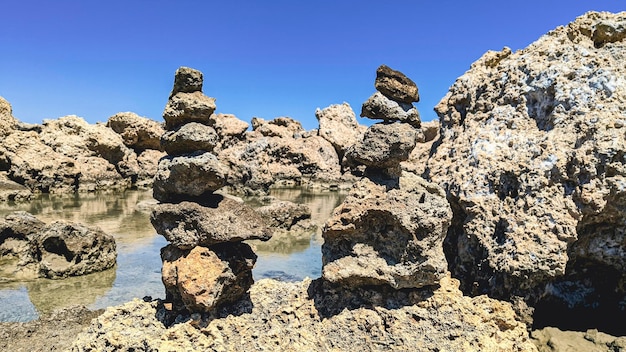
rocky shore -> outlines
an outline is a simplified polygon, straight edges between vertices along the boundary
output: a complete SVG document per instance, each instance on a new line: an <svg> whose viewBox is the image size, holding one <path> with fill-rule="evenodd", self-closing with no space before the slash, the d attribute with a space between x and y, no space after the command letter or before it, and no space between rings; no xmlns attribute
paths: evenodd
<svg viewBox="0 0 626 352"><path fill-rule="evenodd" d="M626 351L626 336L626 323L626 46L626 12L616 14L591 12L543 36L523 50L488 51L459 78L435 108L440 123L422 123L414 103L419 102L419 89L409 77L384 65L376 69L375 93L363 103L360 116L381 121L367 127L360 126L350 106L346 103L316 110L320 129L306 132L298 122L285 116L268 121L254 118L250 126L232 115L215 113L215 100L202 93L202 73L186 67L177 71L157 143L145 124L127 122L90 126L70 116L38 126L23 126L12 117L9 105L0 99L1 131L5 142L0 152L6 178L34 191L92 190L105 185L138 185L141 178L134 165L147 150L168 154L154 161L154 197L160 201L152 215L153 226L170 244L161 250L166 298L138 300L107 309L72 340L71 351L168 350L301 350L540 351ZM254 210L223 192L258 195L280 185L350 190L323 227L322 277L292 283L269 280L253 281L250 271L257 258L245 239L268 240L277 228L306 227L307 210L285 203ZM59 154L58 165L29 163L27 157L52 151ZM55 143L59 135L71 135L66 143Z"/></svg>

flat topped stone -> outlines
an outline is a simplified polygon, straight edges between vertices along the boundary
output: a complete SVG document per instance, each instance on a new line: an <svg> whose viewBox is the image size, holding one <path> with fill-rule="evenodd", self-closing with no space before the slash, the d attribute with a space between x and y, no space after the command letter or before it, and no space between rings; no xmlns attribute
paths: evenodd
<svg viewBox="0 0 626 352"><path fill-rule="evenodd" d="M196 151L204 151L211 152L219 142L219 137L214 128L206 125L195 122L191 122L183 125L179 128L173 131L166 131L161 137L160 143L164 150L170 155L179 155L187 153L192 153Z"/></svg>
<svg viewBox="0 0 626 352"><path fill-rule="evenodd" d="M170 97L171 98L177 93L181 92L186 93L201 92L203 85L203 76L202 72L188 67L181 67L176 70L174 84Z"/></svg>
<svg viewBox="0 0 626 352"><path fill-rule="evenodd" d="M385 65L381 65L376 72L377 76L375 82L375 88L388 97L393 100L404 102L406 103L419 102L419 94L418 89L415 83L401 72L392 69Z"/></svg>
<svg viewBox="0 0 626 352"><path fill-rule="evenodd" d="M200 92L196 91L191 93L179 92L174 95L169 99L164 111L163 116L166 130L173 130L186 123L197 122L205 124L209 124L210 117L216 109L215 98L209 97Z"/></svg>
<svg viewBox="0 0 626 352"><path fill-rule="evenodd" d="M244 204L229 198L223 198L211 206L205 206L192 202L183 202L176 204L165 203L157 205L151 215L151 221L157 232L175 246L182 249L189 249L199 245L206 246L227 242L235 242L253 239L270 240L272 233L261 216L252 208Z"/></svg>

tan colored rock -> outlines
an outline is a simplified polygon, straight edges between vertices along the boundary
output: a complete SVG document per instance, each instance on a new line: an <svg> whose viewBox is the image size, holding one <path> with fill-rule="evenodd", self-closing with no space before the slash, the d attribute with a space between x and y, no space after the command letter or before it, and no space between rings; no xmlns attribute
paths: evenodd
<svg viewBox="0 0 626 352"><path fill-rule="evenodd" d="M381 93L376 91L367 101L363 103L360 116L374 119L383 120L387 122L392 121L390 122L398 121L412 125L416 128L420 128L421 124L421 120L418 110L410 103L398 102L390 99Z"/></svg>
<svg viewBox="0 0 626 352"><path fill-rule="evenodd" d="M248 245L241 243L233 243L226 245L219 245L209 248L198 246L186 251L177 248L171 245L165 247L160 251L163 262L162 275L167 295L166 300L174 303L183 302L185 308L192 312L209 312L221 305L237 301L246 293L253 282L252 269L256 260L256 256Z"/></svg>
<svg viewBox="0 0 626 352"><path fill-rule="evenodd" d="M420 131L408 124L400 123L378 123L369 127L365 133L362 141L358 142L349 149L346 155L347 159L353 163L365 165L374 169L384 169L397 167L403 161L407 160L417 141L420 136Z"/></svg>
<svg viewBox="0 0 626 352"><path fill-rule="evenodd" d="M288 201L277 201L267 205L256 209L260 216L267 222L268 226L277 228L290 229L300 221L312 218L311 217L311 209L305 204L299 204Z"/></svg>
<svg viewBox="0 0 626 352"><path fill-rule="evenodd" d="M234 115L230 114L220 114L212 114L209 120L209 125L214 128L220 137L221 145L222 149L229 147L234 143L243 139L244 133L248 130L249 124L246 122L239 119Z"/></svg>
<svg viewBox="0 0 626 352"><path fill-rule="evenodd" d="M170 95L170 98L180 92L187 93L202 92L203 82L203 74L199 71L192 68L186 67L179 67L176 72L172 91Z"/></svg>
<svg viewBox="0 0 626 352"><path fill-rule="evenodd" d="M427 164L433 145L439 138L439 121L435 120L434 121L422 122L421 126L421 130L424 137L422 141L418 140L415 147L411 152L408 159L400 164L402 169L418 175L425 175Z"/></svg>
<svg viewBox="0 0 626 352"><path fill-rule="evenodd" d="M384 64L378 67L376 73L375 88L380 92L384 94L391 99L397 101L406 103L419 102L419 96L418 89L415 83L401 72L392 69Z"/></svg>
<svg viewBox="0 0 626 352"><path fill-rule="evenodd" d="M158 164L161 158L165 157L167 153L157 150L151 149L147 149L137 156L137 161L140 171L137 177L135 184L140 187L151 187L153 183L154 177L156 175L158 168Z"/></svg>
<svg viewBox="0 0 626 352"><path fill-rule="evenodd" d="M623 247L626 213L623 209L626 201L626 142L625 138L626 116L626 41L620 33L626 25L626 12L616 14L591 12L565 26L557 28L515 54L508 47L500 52L488 52L457 80L435 109L441 121L441 138L428 162L429 178L445 188L456 214L449 239L452 274L462 279L462 289L471 294L487 293L497 297L523 296L531 302L541 299L555 299L549 304L555 308L557 300L565 307L582 307L594 303L614 312L626 296L622 283L624 263ZM612 279L603 273L622 271ZM614 298L598 300L602 295Z"/></svg>
<svg viewBox="0 0 626 352"><path fill-rule="evenodd" d="M339 104L331 105L323 109L317 109L315 113L316 117L319 122L318 134L332 144L341 160L345 154L348 148L356 143L361 139L367 127L359 125L354 112L348 103Z"/></svg>
<svg viewBox="0 0 626 352"><path fill-rule="evenodd" d="M12 115L12 108L9 102L4 99L4 98L0 96L0 136L4 136L12 132L15 128L18 123L17 119Z"/></svg>
<svg viewBox="0 0 626 352"><path fill-rule="evenodd" d="M163 116L165 123L165 128L170 131L186 123L193 122L208 124L210 116L215 111L216 107L214 98L208 97L198 90L192 93L178 92L169 99L164 111Z"/></svg>
<svg viewBox="0 0 626 352"><path fill-rule="evenodd" d="M242 203L216 195L217 201L209 206L204 206L191 202L183 202L176 204L165 203L157 205L151 215L151 222L158 233L166 238L168 242L181 249L190 249L196 246L209 246L220 243L229 242L238 242L244 240L254 239L267 240L271 237L271 233L262 217L250 207Z"/></svg>
<svg viewBox="0 0 626 352"><path fill-rule="evenodd" d="M32 192L29 188L14 181L9 178L7 172L0 172L0 201L14 201L18 202L30 200L32 196Z"/></svg>
<svg viewBox="0 0 626 352"><path fill-rule="evenodd" d="M109 308L76 338L70 351L83 351L115 349L127 350L131 347L155 350L214 350L218 351L251 350L308 351L388 351L392 350L441 351L491 351L530 352L537 350L528 337L525 325L516 321L510 304L485 297L465 297L458 288L458 280L443 278L439 289L430 293L416 292L394 300L399 305L385 304L384 296L370 292L373 301L378 302L364 307L349 304L360 299L356 295L319 291L319 282L307 280L295 283L287 283L261 279L250 288L250 303L243 302L231 308L224 317L211 320L205 328L202 321L192 319L166 328L154 317L163 311L156 302L148 303L137 300L115 307Z"/></svg>
<svg viewBox="0 0 626 352"><path fill-rule="evenodd" d="M149 149L162 150L160 143L160 138L164 131L162 124L150 119L143 117L131 112L122 112L109 117L106 126L110 128L121 136L126 146L135 150L139 154L144 150Z"/></svg>
<svg viewBox="0 0 626 352"><path fill-rule="evenodd" d="M254 131L256 131L262 135L268 137L295 138L302 134L305 131L300 122L288 117L280 117L267 121L261 118L255 117L252 120L252 127Z"/></svg>
<svg viewBox="0 0 626 352"><path fill-rule="evenodd" d="M200 151L212 152L219 142L219 137L214 128L209 126L194 122L191 122L183 125L177 129L165 132L161 137L161 144L169 156L170 155L178 155Z"/></svg>
<svg viewBox="0 0 626 352"><path fill-rule="evenodd" d="M447 264L443 251L443 241L452 217L452 213L442 189L413 174L403 173L397 185L379 184L367 179L363 179L355 184L344 202L334 210L332 215L327 221L323 230L324 243L322 247L323 272L322 277L326 280L351 287L373 285L388 285L396 289L407 288L417 288L437 284L447 271Z"/></svg>

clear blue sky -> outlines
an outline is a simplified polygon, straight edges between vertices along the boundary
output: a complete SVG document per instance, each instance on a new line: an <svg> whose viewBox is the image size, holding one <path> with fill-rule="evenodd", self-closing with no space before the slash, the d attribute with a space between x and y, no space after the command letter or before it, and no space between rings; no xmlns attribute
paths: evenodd
<svg viewBox="0 0 626 352"><path fill-rule="evenodd" d="M289 116L301 121L306 129L317 128L314 109L347 101L359 115L361 105L374 91L375 69L383 63L403 72L417 83L422 99L417 105L424 121L436 118L432 110L450 86L483 52L509 46L514 50L523 48L548 31L590 10L625 11L625 0L431 1L344 1L340 0L296 1L193 1L183 0L117 1L17 0L3 2L0 19L0 94L13 105L14 115L24 122L39 123L44 119L76 114L91 122L104 121L116 112L131 111L159 121L173 82L174 71L180 66L191 66L204 72L204 93L217 99L218 112L231 113L248 122L254 116L270 119L279 116Z"/></svg>

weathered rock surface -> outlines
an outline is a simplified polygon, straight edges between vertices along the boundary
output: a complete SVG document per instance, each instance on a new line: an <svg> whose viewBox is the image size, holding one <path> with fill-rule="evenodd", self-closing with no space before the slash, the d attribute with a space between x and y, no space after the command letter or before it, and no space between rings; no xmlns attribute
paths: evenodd
<svg viewBox="0 0 626 352"><path fill-rule="evenodd" d="M400 164L402 169L422 176L426 171L426 167L433 145L439 138L439 121L435 120L434 121L424 122L421 125L421 129L423 136L423 140L419 140L415 147L411 152L408 159Z"/></svg>
<svg viewBox="0 0 626 352"><path fill-rule="evenodd" d="M416 128L420 128L421 124L420 116L418 111L412 104L394 101L379 92L375 92L362 106L362 110L359 116L374 119L383 120L387 122L399 121L404 123L408 123Z"/></svg>
<svg viewBox="0 0 626 352"><path fill-rule="evenodd" d="M296 283L287 283L264 279L251 286L249 302L243 301L222 312L214 319L206 322L196 318L166 328L155 316L163 311L158 302L148 303L136 300L120 306L109 308L75 339L71 351L105 351L137 349L152 350L215 350L219 351L242 350L320 351L339 350L379 351L400 350L445 351L536 351L527 334L525 325L515 321L514 314L509 304L482 296L473 298L462 296L456 280L443 277L441 287L435 291L397 293L399 305L387 304L381 294L362 290L363 295L323 292L319 290L319 282L307 280ZM350 303L361 299L367 295L372 303L366 306L354 306Z"/></svg>
<svg viewBox="0 0 626 352"><path fill-rule="evenodd" d="M52 279L83 275L108 269L116 264L116 244L114 238L97 228L92 228L79 224L61 221L57 221L47 225L29 213L23 212L14 212L6 216L0 223L0 258L16 260L11 268L2 268L6 272L13 277L4 279L45 277Z"/></svg>
<svg viewBox="0 0 626 352"><path fill-rule="evenodd" d="M407 160L417 141L420 135L419 130L405 123L378 123L369 127L365 133L362 141L358 142L349 149L346 157L354 163L362 164L375 169L382 169L396 167L403 161Z"/></svg>
<svg viewBox="0 0 626 352"><path fill-rule="evenodd" d="M254 131L256 131L262 135L268 137L296 138L305 131L300 122L297 121L289 117L280 117L267 121L261 118L256 117L252 119L252 127Z"/></svg>
<svg viewBox="0 0 626 352"><path fill-rule="evenodd" d="M331 218L327 221L323 230L324 243L322 247L323 263L323 279L347 286L388 285L396 289L407 288L417 288L437 284L447 271L447 263L443 251L443 241L453 213L447 203L443 190L415 175L403 173L397 186L391 187L387 184L378 184L368 179L364 179L356 183L343 203L333 211Z"/></svg>
<svg viewBox="0 0 626 352"><path fill-rule="evenodd" d="M317 109L315 115L319 123L318 134L332 144L341 160L349 147L358 142L362 137L366 127L359 124L353 111L349 104L344 102L343 104L339 104L331 105L323 109Z"/></svg>
<svg viewBox="0 0 626 352"><path fill-rule="evenodd" d="M106 126L110 128L121 136L125 145L134 150L138 154L147 149L162 150L160 143L160 137L164 132L162 124L150 119L143 117L131 112L121 112L110 117L107 122Z"/></svg>
<svg viewBox="0 0 626 352"><path fill-rule="evenodd" d="M417 86L413 81L400 72L392 69L385 65L381 65L376 72L375 89L384 94L391 99L397 101L406 103L419 102L419 95Z"/></svg>
<svg viewBox="0 0 626 352"><path fill-rule="evenodd" d="M219 113L211 115L209 121L209 125L213 127L219 136L221 150L226 148L244 139L244 133L249 129L249 124L246 122L239 119L234 115L230 114L223 114Z"/></svg>
<svg viewBox="0 0 626 352"><path fill-rule="evenodd" d="M183 125L175 130L165 132L161 137L161 144L164 150L170 155L179 155L187 153L192 153L196 151L201 151L212 152L219 142L219 137L214 128L203 124L192 122Z"/></svg>
<svg viewBox="0 0 626 352"><path fill-rule="evenodd" d="M218 199L212 206L205 206L192 202L183 202L176 204L164 203L156 206L151 216L151 221L157 232L175 246L182 249L190 249L196 246L208 246L225 242L236 242L251 239L269 240L271 233L262 217L248 206L228 198Z"/></svg>
<svg viewBox="0 0 626 352"><path fill-rule="evenodd" d="M500 52L488 52L457 80L435 109L442 123L441 136L428 163L430 180L444 186L455 213L446 245L454 277L462 278L463 291L475 294L488 293L497 297L523 296L530 302L552 297L551 306L583 307L590 303L624 315L623 304L626 299L624 272L624 250L626 183L625 137L626 119L626 44L624 33L626 13L615 14L590 12L564 27L557 28L522 50L514 53L507 48Z"/></svg>
<svg viewBox="0 0 626 352"><path fill-rule="evenodd" d="M221 163L216 156L208 152L200 152L178 156L168 156L161 159L159 163L157 172L154 179L153 190L153 195L155 199L164 202L168 202L184 200L210 193L220 188L224 185L228 170Z"/></svg>
<svg viewBox="0 0 626 352"><path fill-rule="evenodd" d="M0 201L17 201L15 202L27 201L31 199L32 193L29 188L14 181L9 178L6 171L0 173Z"/></svg>
<svg viewBox="0 0 626 352"><path fill-rule="evenodd" d="M289 230L300 221L312 218L311 217L311 209L305 204L299 204L288 201L277 201L267 205L256 209L257 213L266 221L268 226L276 228L280 228Z"/></svg>
<svg viewBox="0 0 626 352"><path fill-rule="evenodd" d="M186 123L192 122L196 122L205 124L209 124L209 118L216 108L215 102L214 98L208 97L201 92L197 91L192 93L178 92L169 99L164 111L163 116L166 124L165 127L168 131Z"/></svg>
<svg viewBox="0 0 626 352"><path fill-rule="evenodd" d="M209 312L221 305L238 301L248 290L253 283L252 270L257 257L246 243L232 243L225 245L216 245L209 248L198 246L188 250L182 250L172 245L164 247L161 251L161 255L163 262L162 277L166 290L166 300L175 303L182 302L185 308L192 312ZM173 307L178 310L184 307Z"/></svg>
<svg viewBox="0 0 626 352"><path fill-rule="evenodd" d="M181 67L176 70L173 88L169 98L171 98L179 92L186 93L201 92L203 85L203 76L202 72L188 67Z"/></svg>
<svg viewBox="0 0 626 352"><path fill-rule="evenodd" d="M137 180L135 181L135 185L142 188L147 188L152 187L153 183L154 176L156 175L158 168L158 164L161 158L165 157L167 153L157 150L151 149L147 149L137 156L137 162L139 167L139 171Z"/></svg>
<svg viewBox="0 0 626 352"><path fill-rule="evenodd" d="M532 331L533 341L537 347L539 352L595 352L622 351L626 350L626 337L616 337L591 329L584 332L580 331L562 331L556 328L550 327L539 330Z"/></svg>
<svg viewBox="0 0 626 352"><path fill-rule="evenodd" d="M12 107L9 102L4 99L4 98L0 96L0 136L4 136L10 133L15 129L18 122L16 118L12 114Z"/></svg>

